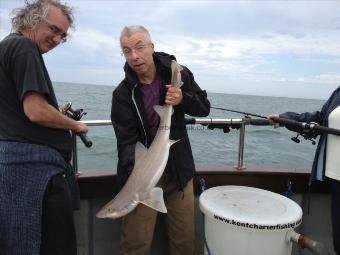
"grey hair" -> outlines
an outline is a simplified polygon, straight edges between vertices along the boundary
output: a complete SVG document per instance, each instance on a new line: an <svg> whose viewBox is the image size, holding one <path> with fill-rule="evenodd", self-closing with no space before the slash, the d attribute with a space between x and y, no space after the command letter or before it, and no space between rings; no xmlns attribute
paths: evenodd
<svg viewBox="0 0 340 255"><path fill-rule="evenodd" d="M130 37L134 34L136 33L140 33L144 35L146 39L150 42L152 42L151 39L151 37L149 31L144 27L140 25L133 25L131 26L125 26L122 31L121 33L120 40L120 44L121 42L123 37Z"/></svg>
<svg viewBox="0 0 340 255"><path fill-rule="evenodd" d="M12 29L16 32L21 32L28 29L34 29L36 25L42 22L47 17L49 8L51 5L56 7L62 11L62 12L67 18L71 28L74 29L74 24L73 9L65 4L63 4L58 0L25 0L25 6L21 8L17 8L12 11L12 13L15 16L11 19L12 23Z"/></svg>

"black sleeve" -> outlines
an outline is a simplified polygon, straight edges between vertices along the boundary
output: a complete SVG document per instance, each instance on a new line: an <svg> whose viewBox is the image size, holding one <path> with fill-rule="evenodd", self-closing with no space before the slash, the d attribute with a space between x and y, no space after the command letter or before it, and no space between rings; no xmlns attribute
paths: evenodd
<svg viewBox="0 0 340 255"><path fill-rule="evenodd" d="M112 100L111 113L111 119L112 123L115 133L117 141L118 157L117 174L117 178L115 190L115 193L119 191L125 183L133 169L134 164L135 148L136 144L138 140L138 127L136 122L136 118L132 110L129 106L127 102L113 92Z"/></svg>
<svg viewBox="0 0 340 255"><path fill-rule="evenodd" d="M202 90L201 89L196 82L192 73L189 69L183 66L182 76L182 80L184 83L182 87L183 100L181 104L177 108L182 110L186 114L193 116L204 117L209 115L210 109L210 103L208 99L207 100L207 95L206 91Z"/></svg>
<svg viewBox="0 0 340 255"><path fill-rule="evenodd" d="M29 91L34 91L42 94L49 95L50 92L48 88L46 77L45 67L41 56L37 49L27 49L13 57L12 61L11 66L12 73L11 74L18 93L19 99L22 100L25 94Z"/></svg>
<svg viewBox="0 0 340 255"><path fill-rule="evenodd" d="M300 122L315 122L321 124L322 122L321 112L320 111L317 111L313 112L307 112L299 114L300 113L290 112L286 112L279 115L280 118L282 118L294 120Z"/></svg>

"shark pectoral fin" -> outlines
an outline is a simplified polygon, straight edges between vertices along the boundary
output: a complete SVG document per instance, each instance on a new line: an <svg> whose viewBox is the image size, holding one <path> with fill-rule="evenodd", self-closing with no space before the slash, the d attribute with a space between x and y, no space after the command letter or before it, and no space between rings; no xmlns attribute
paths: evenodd
<svg viewBox="0 0 340 255"><path fill-rule="evenodd" d="M169 143L171 147L174 143L175 143L179 141L180 141L180 139L178 140L169 140Z"/></svg>
<svg viewBox="0 0 340 255"><path fill-rule="evenodd" d="M153 107L155 111L156 111L159 116L163 116L163 114L164 116L163 111L168 110L166 109L167 105L162 106L160 105L154 105ZM174 110L172 107L172 111L171 114L175 113L174 112Z"/></svg>
<svg viewBox="0 0 340 255"><path fill-rule="evenodd" d="M144 196L146 198L142 200L140 200L140 204L141 203L152 208L153 209L163 213L167 213L167 209L164 202L163 195L163 191L161 188L157 187L155 187L148 193Z"/></svg>
<svg viewBox="0 0 340 255"><path fill-rule="evenodd" d="M159 116L162 116L162 112L164 111L166 107L164 106L158 105L154 105L153 107L155 111L156 111Z"/></svg>
<svg viewBox="0 0 340 255"><path fill-rule="evenodd" d="M137 142L135 148L135 162L137 162L143 158L144 158L147 152L147 148L140 142Z"/></svg>

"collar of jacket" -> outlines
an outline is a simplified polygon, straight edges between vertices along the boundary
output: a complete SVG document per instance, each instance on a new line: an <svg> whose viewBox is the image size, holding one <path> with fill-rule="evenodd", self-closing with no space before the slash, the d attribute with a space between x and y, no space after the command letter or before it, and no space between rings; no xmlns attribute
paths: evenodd
<svg viewBox="0 0 340 255"><path fill-rule="evenodd" d="M154 52L153 55L154 62L156 66L157 73L159 73L166 84L170 83L171 79L171 61L176 59L174 55L172 55L162 52ZM137 75L128 64L127 61L124 66L125 78L125 83L131 91L133 89L135 85L139 82Z"/></svg>

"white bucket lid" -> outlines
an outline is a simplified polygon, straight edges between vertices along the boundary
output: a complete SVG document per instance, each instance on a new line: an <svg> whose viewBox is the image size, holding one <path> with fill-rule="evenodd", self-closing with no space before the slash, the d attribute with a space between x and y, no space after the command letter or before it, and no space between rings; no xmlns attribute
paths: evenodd
<svg viewBox="0 0 340 255"><path fill-rule="evenodd" d="M254 229L275 230L289 229L294 228L301 223L302 215L302 211L299 205L290 199L276 193L261 189L243 186L218 186L205 191L200 195L199 202L201 211L208 217L229 224L241 227Z"/></svg>

